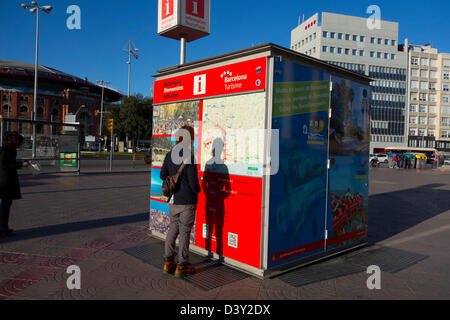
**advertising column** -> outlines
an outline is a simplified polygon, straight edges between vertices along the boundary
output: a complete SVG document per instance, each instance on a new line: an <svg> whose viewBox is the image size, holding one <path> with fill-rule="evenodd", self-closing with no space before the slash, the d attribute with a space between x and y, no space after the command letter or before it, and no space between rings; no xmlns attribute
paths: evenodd
<svg viewBox="0 0 450 320"><path fill-rule="evenodd" d="M338 77L333 76L332 107L332 115L330 123L330 160L329 183L329 210L327 222L330 238L327 242L327 249L333 249L356 241L367 236L367 228L368 188L369 170L369 150L370 138L369 133L370 123L369 114L370 96L371 92L369 86Z"/></svg>
<svg viewBox="0 0 450 320"><path fill-rule="evenodd" d="M293 62L283 58L283 60L275 59L272 131L279 129L280 141L279 151L280 167L279 173L271 177L270 184L270 203L268 263L269 268L305 257L324 250L325 238L327 167L328 144L327 140L328 124L328 112L330 104L330 75L326 73Z"/></svg>

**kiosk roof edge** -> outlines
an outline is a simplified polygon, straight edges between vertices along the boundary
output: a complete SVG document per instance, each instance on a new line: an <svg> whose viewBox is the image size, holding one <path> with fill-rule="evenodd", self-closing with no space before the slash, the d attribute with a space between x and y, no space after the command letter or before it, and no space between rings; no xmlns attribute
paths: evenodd
<svg viewBox="0 0 450 320"><path fill-rule="evenodd" d="M261 45L229 53L195 61L187 63L183 65L178 65L157 70L158 74L151 76L155 78L165 76L183 71L205 66L226 61L228 61L233 58L239 58L256 54L266 51L268 56L281 55L281 54L288 55L300 61L319 68L332 74L341 75L352 78L353 80L365 83L369 83L373 81L371 78L356 72L334 65L322 60L314 58L272 43L267 43Z"/></svg>

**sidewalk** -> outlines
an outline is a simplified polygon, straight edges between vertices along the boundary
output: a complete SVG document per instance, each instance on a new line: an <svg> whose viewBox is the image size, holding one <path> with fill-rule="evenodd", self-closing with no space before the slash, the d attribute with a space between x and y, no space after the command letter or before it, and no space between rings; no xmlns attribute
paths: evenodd
<svg viewBox="0 0 450 320"><path fill-rule="evenodd" d="M396 273L382 272L382 290L372 291L367 289L366 283L368 276L365 271L296 287L280 278L261 280L226 269L203 262L200 273L213 285L209 288L192 281L182 280L162 274L161 268L129 254L141 248L159 248L162 244L148 235L148 221L150 178L149 173L135 172L108 174L93 174L54 176L21 177L23 200L13 203L11 225L19 235L12 239L0 238L0 299L168 299L205 300L216 299L392 299L450 299L450 265L450 172L430 171L422 172L381 169L373 169L372 173L369 223L369 241L380 246L403 250L425 256L424 260ZM81 269L82 290L67 290L66 281L69 276L65 271L69 265L78 265ZM224 271L229 278L212 281L210 276Z"/></svg>

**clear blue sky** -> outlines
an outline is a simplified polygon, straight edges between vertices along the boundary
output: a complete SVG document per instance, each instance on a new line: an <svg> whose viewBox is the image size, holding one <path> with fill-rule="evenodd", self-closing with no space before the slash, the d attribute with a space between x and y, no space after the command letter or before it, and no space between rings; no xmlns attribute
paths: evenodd
<svg viewBox="0 0 450 320"><path fill-rule="evenodd" d="M157 0L69 0L39 0L39 5L51 5L55 8L50 15L41 14L40 23L40 64L54 68L94 82L99 79L111 81L111 86L127 94L127 54L121 51L127 48L129 38L133 40L141 55L138 61L133 61L132 92L149 96L153 80L151 76L159 69L179 64L179 41L157 36ZM304 14L306 18L317 12L323 11L367 17L366 10L369 5L376 4L381 8L382 19L399 22L400 26L399 40L401 44L406 37L414 44L432 43L441 52L450 52L450 1L356 1L242 0L212 0L212 8L211 35L187 45L187 61L193 61L270 42L287 47L290 47L290 32L297 24L299 16ZM21 2L32 2L28 0L0 0L0 60L10 60L34 63L35 17L20 7ZM81 9L81 30L67 30L66 21L69 16L66 12L68 5L77 4Z"/></svg>

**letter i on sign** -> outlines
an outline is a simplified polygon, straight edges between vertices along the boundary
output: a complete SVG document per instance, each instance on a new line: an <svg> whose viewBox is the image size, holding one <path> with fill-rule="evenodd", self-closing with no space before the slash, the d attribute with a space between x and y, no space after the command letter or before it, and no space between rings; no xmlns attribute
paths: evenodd
<svg viewBox="0 0 450 320"><path fill-rule="evenodd" d="M193 1L193 14L198 15L198 3L197 1Z"/></svg>
<svg viewBox="0 0 450 320"><path fill-rule="evenodd" d="M173 15L173 1L175 0L161 0L163 1L162 14L162 19L164 19L172 15Z"/></svg>

